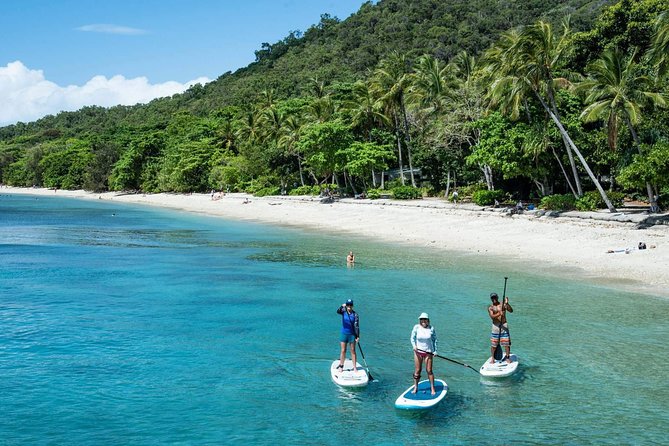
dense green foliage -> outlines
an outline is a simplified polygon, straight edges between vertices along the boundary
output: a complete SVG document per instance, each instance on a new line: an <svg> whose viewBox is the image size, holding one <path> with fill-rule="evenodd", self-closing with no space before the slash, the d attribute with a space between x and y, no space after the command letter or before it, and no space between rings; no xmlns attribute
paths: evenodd
<svg viewBox="0 0 669 446"><path fill-rule="evenodd" d="M667 107L668 19L669 0L608 1L594 0L529 0L514 2L415 0L385 0L366 4L344 22L326 15L304 33L294 31L278 43L261 45L252 64L204 86L196 85L183 94L132 107L90 107L0 129L0 181L11 185L102 190L201 192L213 189L265 194L318 194L324 185L350 195L366 191L370 199L391 193L395 198L419 198L425 192L444 197L444 191L460 190L460 197L488 204L505 197L541 200L545 208L607 207L613 211L623 193L652 200L669 186L669 115ZM571 28L559 23L571 14Z"/></svg>

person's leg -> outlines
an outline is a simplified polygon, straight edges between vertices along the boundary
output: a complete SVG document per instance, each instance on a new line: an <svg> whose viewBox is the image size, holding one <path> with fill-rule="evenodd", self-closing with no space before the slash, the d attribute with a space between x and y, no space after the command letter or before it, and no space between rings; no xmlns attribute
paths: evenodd
<svg viewBox="0 0 669 446"><path fill-rule="evenodd" d="M343 369L344 364L346 355L346 347L347 343L345 342L340 342L340 362L339 367Z"/></svg>
<svg viewBox="0 0 669 446"><path fill-rule="evenodd" d="M356 347L357 345L355 340L350 344L351 346L351 357L353 364L353 368L354 372L357 372L357 356Z"/></svg>
<svg viewBox="0 0 669 446"><path fill-rule="evenodd" d="M507 363L511 363L510 352L511 341L510 340L510 334L506 325L502 334L501 341L501 345L505 348L505 352L506 354L505 359Z"/></svg>
<svg viewBox="0 0 669 446"><path fill-rule="evenodd" d="M422 364L422 358L418 354L414 352L414 373L413 377L414 381L414 388L412 393L417 393L418 385L421 376Z"/></svg>
<svg viewBox="0 0 669 446"><path fill-rule="evenodd" d="M425 359L426 370L431 387L431 394L433 395L436 393L434 383L433 364L433 357L434 356L430 355Z"/></svg>
<svg viewBox="0 0 669 446"><path fill-rule="evenodd" d="M495 326L493 326L493 328L491 332L491 358L490 363L493 364L495 363L495 356L494 358L496 348L500 340L499 335L495 333Z"/></svg>

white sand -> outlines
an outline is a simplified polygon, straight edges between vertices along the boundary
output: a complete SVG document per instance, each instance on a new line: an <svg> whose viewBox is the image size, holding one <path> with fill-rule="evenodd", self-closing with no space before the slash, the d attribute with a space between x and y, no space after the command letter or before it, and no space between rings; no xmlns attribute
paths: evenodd
<svg viewBox="0 0 669 446"><path fill-rule="evenodd" d="M483 210L474 206L454 205L438 199L431 199L408 202L389 200L343 200L330 204L321 204L317 198L303 197L276 197L256 198L241 194L229 194L215 201L209 194L156 194L152 195L87 192L39 189L1 188L0 192L110 200L123 203L137 203L177 209L238 220L250 220L286 226L304 227L334 233L346 232L390 242L403 243L438 250L454 251L484 256L519 267L559 276L584 278L607 286L661 296L669 297L669 225L656 225L640 231L635 223L612 221L610 213L572 214L578 216L605 219L597 220L564 216L553 218L528 214L509 216L497 211ZM639 241L645 242L649 249L637 250ZM630 247L630 252L607 253L608 250L621 250ZM644 216L638 215L629 219L639 221Z"/></svg>

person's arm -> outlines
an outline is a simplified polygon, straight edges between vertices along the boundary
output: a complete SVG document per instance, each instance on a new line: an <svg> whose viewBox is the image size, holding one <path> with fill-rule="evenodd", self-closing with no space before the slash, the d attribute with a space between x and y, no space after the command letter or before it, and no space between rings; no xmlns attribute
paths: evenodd
<svg viewBox="0 0 669 446"><path fill-rule="evenodd" d="M495 306L491 305L490 305L488 309L489 317L490 315L491 319L495 319L499 317L500 316L502 312L500 311L495 311Z"/></svg>
<svg viewBox="0 0 669 446"><path fill-rule="evenodd" d="M508 297L505 297L504 299L504 303L503 307L508 311L511 313L513 313L513 310L508 301Z"/></svg>
<svg viewBox="0 0 669 446"><path fill-rule="evenodd" d="M342 315L345 310L345 304L343 304L336 310L337 314L338 314Z"/></svg>
<svg viewBox="0 0 669 446"><path fill-rule="evenodd" d="M433 349L432 353L435 354L437 353L437 339L436 330L432 326L431 335Z"/></svg>
<svg viewBox="0 0 669 446"><path fill-rule="evenodd" d="M418 325L415 325L413 328L410 339L410 341L414 351L417 349L416 340L417 333L417 329Z"/></svg>

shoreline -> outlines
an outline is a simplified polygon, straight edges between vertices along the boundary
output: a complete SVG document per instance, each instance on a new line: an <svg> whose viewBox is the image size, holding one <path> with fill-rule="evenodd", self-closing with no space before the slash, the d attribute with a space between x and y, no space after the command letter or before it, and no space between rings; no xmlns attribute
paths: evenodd
<svg viewBox="0 0 669 446"><path fill-rule="evenodd" d="M343 199L330 204L320 203L318 197L257 197L235 193L213 200L210 194L130 194L115 192L100 193L36 188L2 187L0 193L64 197L150 205L234 220L251 221L290 227L313 229L321 232L358 235L384 242L404 244L429 250L495 257L500 261L536 266L537 272L560 276L577 277L611 288L669 298L669 224L660 224L644 227L648 215L637 212L611 214L607 212L569 212L556 217L530 212L519 215L509 215L497 210L466 204L453 204L437 198L412 201ZM637 250L638 242L644 242L649 249Z"/></svg>

